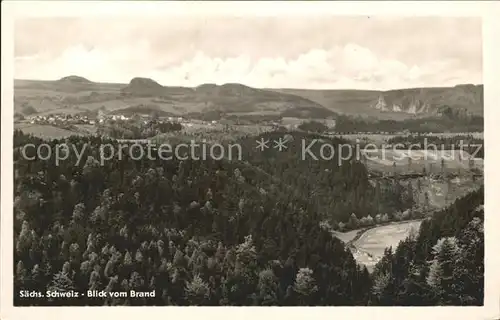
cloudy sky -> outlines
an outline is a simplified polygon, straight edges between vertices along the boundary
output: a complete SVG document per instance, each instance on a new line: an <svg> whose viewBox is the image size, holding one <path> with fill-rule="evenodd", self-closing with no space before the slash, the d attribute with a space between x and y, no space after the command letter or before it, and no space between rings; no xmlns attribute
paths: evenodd
<svg viewBox="0 0 500 320"><path fill-rule="evenodd" d="M239 83L262 88L355 89L389 89L428 86L450 86L463 83L482 83L482 57L481 20L472 18L415 17L411 18L318 16L314 17L254 17L242 18L220 17L169 17L162 18L42 18L18 19L15 24L15 79L53 80L70 75L77 75L99 82L128 82L134 77L150 77L163 85L180 86L195 86L205 83Z"/></svg>

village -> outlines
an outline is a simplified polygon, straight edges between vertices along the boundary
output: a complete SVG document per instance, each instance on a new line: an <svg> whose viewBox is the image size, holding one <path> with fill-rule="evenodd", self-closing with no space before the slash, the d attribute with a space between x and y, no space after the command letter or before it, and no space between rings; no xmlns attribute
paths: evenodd
<svg viewBox="0 0 500 320"><path fill-rule="evenodd" d="M82 125L93 130L108 126L124 124L128 126L148 126L152 124L181 124L181 131L188 132L212 132L216 131L229 132L244 131L261 132L281 130L307 130L302 125L308 123L316 123L318 128L312 131L333 137L348 137L367 142L367 136L371 137L370 141L382 141L393 136L423 135L427 136L440 135L431 132L421 133L404 130L395 132L383 131L337 131L335 119L304 119L292 117L283 117L275 119L256 119L250 120L232 115L215 120L204 120L189 115L177 116L159 116L154 113L123 113L116 111L107 114L101 110L94 111L88 110L79 114L63 113L35 114L20 118L15 118L15 123L29 125L49 126L67 129L77 127Z"/></svg>
<svg viewBox="0 0 500 320"><path fill-rule="evenodd" d="M180 123L184 129L222 129L225 131L232 131L237 126L247 126L248 124L234 119L206 120L197 119L179 116L158 117L151 114L134 114L130 116L122 114L105 114L99 111L97 115L87 115L92 113L90 111L83 114L61 114L31 115L23 119L19 119L15 122L42 125L49 125L59 127L66 127L72 125L88 125L97 126L101 125L114 124L118 122L132 122L141 123L147 125L152 122L163 123ZM335 127L335 120L327 119L304 119L289 117L284 117L278 120L263 120L253 126L270 129L278 129L295 130L299 128L301 124L310 121L321 123L328 129L323 133L336 136L354 134L358 132L340 132L334 131ZM365 134L378 134L385 135L394 133L382 132L362 132Z"/></svg>

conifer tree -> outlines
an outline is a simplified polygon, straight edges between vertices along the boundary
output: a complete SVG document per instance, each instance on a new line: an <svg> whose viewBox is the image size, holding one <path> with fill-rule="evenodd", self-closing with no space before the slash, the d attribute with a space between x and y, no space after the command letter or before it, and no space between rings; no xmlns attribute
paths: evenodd
<svg viewBox="0 0 500 320"><path fill-rule="evenodd" d="M434 259L430 262L429 273L427 277L427 284L434 290L438 303L446 304L450 302L449 299L454 299L454 294L452 286L453 284L453 271L455 267L457 259L458 259L461 253L457 239L453 237L439 239L437 243L433 248Z"/></svg>
<svg viewBox="0 0 500 320"><path fill-rule="evenodd" d="M296 279L294 285L294 291L298 294L298 298L301 302L302 305L308 305L314 301L314 296L318 289L315 279L313 277L313 271L308 268L300 268L297 274Z"/></svg>
<svg viewBox="0 0 500 320"><path fill-rule="evenodd" d="M210 294L210 289L207 283L205 283L199 275L195 275L192 281L186 283L185 292L187 300L190 302L190 305L204 305L208 301Z"/></svg>

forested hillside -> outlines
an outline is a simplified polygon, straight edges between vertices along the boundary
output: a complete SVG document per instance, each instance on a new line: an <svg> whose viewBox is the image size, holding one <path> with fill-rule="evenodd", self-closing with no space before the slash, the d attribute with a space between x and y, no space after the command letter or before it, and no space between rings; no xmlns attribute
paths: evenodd
<svg viewBox="0 0 500 320"><path fill-rule="evenodd" d="M414 204L413 193L410 184L396 180L390 181L378 181L373 185L369 182L367 169L361 160L361 156L356 154L354 147L346 148L351 143L341 138L326 138L320 135L295 132L288 133L276 132L271 132L239 141L245 153L243 158L253 165L272 175L281 181L288 192L307 199L309 208L319 213L335 228L342 222L348 230L359 227L356 220L370 217L371 221L379 213L388 214L391 220L394 213L408 209ZM286 149L279 151L271 147L261 152L255 149L255 140L263 140L276 141L281 138L287 141ZM301 152L311 145L310 153ZM333 149L333 157L329 160L330 153L329 148ZM355 220L351 219L353 213Z"/></svg>
<svg viewBox="0 0 500 320"><path fill-rule="evenodd" d="M359 265L342 242L331 234L330 225L356 228L361 220L382 212L392 215L413 205L412 192L396 181L383 185L370 183L366 169L362 162L351 159L341 161L302 159L299 152L302 142L323 137L299 133L273 133L242 139L243 160L132 160L125 149L120 160L116 158L99 163L99 146L109 143L116 145L118 141L95 137L71 137L65 140L52 140L51 146L64 142L79 150L86 144L84 160L79 166L74 152L56 167L54 155L48 160L29 160L21 155L21 146L32 143L36 146L47 142L16 131L14 139L15 198L14 203L14 289L17 294L22 290L81 292L89 290L122 291L134 290L155 292L154 299L98 298L50 299L46 297L24 299L15 293L15 305L280 305L371 305L481 304L482 298L482 211L474 211L483 201L482 190L469 195L422 224L419 236L407 239L393 252L390 248L371 276L365 267ZM276 139L281 137L287 141L287 149L280 151L270 148L261 152L255 149L255 139ZM321 140L338 147L342 139ZM320 143L310 150L318 154ZM471 280L463 275L474 275Z"/></svg>
<svg viewBox="0 0 500 320"><path fill-rule="evenodd" d="M449 114L443 114L439 116L420 118L412 118L399 121L390 120L367 119L357 116L353 116L339 115L336 122L335 131L340 132L387 132L392 133L401 132L407 130L411 132L422 133L436 133L451 132L455 133L472 132L480 132L484 131L484 119L482 116L472 115L461 117L450 116Z"/></svg>
<svg viewBox="0 0 500 320"><path fill-rule="evenodd" d="M191 305L358 305L368 302L370 282L367 270L357 265L350 252L326 230L320 228L320 215L268 175L244 163L224 161L133 161L128 159L108 161L101 167L95 158L89 157L84 165L74 166L76 160L74 154L58 166L49 161L25 161L15 149L16 183L14 211L15 215L15 290L94 290L119 291L133 289L138 291L157 290L156 299L68 299L52 300L44 298L23 300L16 294L16 304L55 305L126 305L130 304ZM106 142L97 137L73 138L69 140L77 146L89 143L89 156L98 154L97 146ZM15 147L29 142L37 144L42 142L16 132Z"/></svg>
<svg viewBox="0 0 500 320"><path fill-rule="evenodd" d="M484 189L482 188L458 200L445 210L435 213L433 217L422 222L418 235L412 235L402 242L394 249L387 249L383 258L376 266L373 275L373 298L372 303L376 305L393 305L414 306L437 305L483 305L484 293Z"/></svg>

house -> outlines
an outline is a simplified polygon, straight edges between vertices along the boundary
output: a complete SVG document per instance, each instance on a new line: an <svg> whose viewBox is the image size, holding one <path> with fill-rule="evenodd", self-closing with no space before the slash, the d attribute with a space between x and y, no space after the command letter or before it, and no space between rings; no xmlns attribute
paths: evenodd
<svg viewBox="0 0 500 320"><path fill-rule="evenodd" d="M283 125L288 128L296 128L306 120L292 117L283 117L281 120L282 125Z"/></svg>

